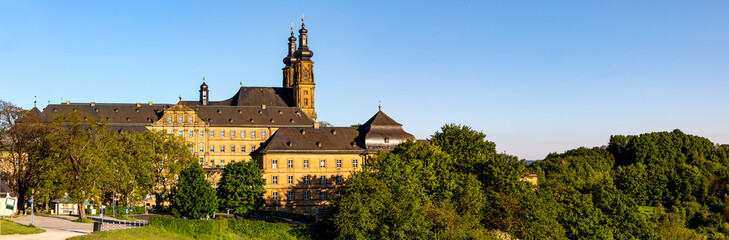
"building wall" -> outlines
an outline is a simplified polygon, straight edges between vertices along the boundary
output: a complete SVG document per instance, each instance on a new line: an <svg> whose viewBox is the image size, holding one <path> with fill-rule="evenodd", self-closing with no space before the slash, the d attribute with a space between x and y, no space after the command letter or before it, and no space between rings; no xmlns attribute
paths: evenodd
<svg viewBox="0 0 729 240"><path fill-rule="evenodd" d="M239 161L246 161L251 160L250 153L262 145L278 128L262 126L258 127L234 126L209 126L203 120L199 118L195 110L182 104L178 104L165 110L163 117L147 129L151 131L160 131L183 137L191 144L191 152L200 162L203 167L211 168Z"/></svg>
<svg viewBox="0 0 729 240"><path fill-rule="evenodd" d="M337 196L345 185L344 183L349 177L353 171L358 171L363 167L365 154L327 154L305 153L268 153L255 155L255 159L261 167L263 173L263 177L266 181L264 198L268 206L279 210L311 215L316 214L316 209L321 207ZM322 175L325 179L325 184L320 183ZM321 168L321 160L325 160L325 166ZM289 192L293 192L293 199L289 198ZM337 160L341 160L341 166L337 166ZM305 160L308 160L308 167L305 167ZM357 167L353 166L356 159ZM341 183L336 180L341 177ZM289 160L293 162L289 167ZM290 177L293 182L288 182ZM308 192L308 199L305 198ZM308 176L308 184L306 179Z"/></svg>

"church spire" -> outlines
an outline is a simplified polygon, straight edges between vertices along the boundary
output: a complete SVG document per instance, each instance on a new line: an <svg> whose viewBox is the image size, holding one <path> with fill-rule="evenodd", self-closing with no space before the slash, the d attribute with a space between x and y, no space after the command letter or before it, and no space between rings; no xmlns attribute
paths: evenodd
<svg viewBox="0 0 729 240"><path fill-rule="evenodd" d="M317 116L315 109L314 96L315 86L313 70L313 66L314 62L310 60L314 53L308 49L308 39L307 35L308 31L305 27L303 16L302 17L302 21L299 38L299 44L298 49L293 53L296 60L292 65L293 71L292 87L294 94L294 101L299 108L305 112L308 116L314 120L316 120Z"/></svg>
<svg viewBox="0 0 729 240"><path fill-rule="evenodd" d="M305 28L304 19L302 16L302 21L301 28L299 31L299 47L295 53L294 55L297 59L302 60L309 60L313 56L313 52L309 50L308 45L308 39L307 34L308 30Z"/></svg>
<svg viewBox="0 0 729 240"><path fill-rule="evenodd" d="M288 54L283 60L286 66L282 69L283 71L283 88L291 88L294 83L294 69L293 64L298 60L294 57L294 53L296 50L296 39L294 36L293 25L293 21L291 24L291 35L288 39Z"/></svg>

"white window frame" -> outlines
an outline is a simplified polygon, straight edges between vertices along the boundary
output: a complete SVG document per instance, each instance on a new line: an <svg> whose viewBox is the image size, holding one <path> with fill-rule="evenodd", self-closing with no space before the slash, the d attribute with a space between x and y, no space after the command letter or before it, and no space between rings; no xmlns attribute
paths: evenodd
<svg viewBox="0 0 729 240"><path fill-rule="evenodd" d="M287 181L288 179L288 184L290 185L295 184L292 182L294 182L293 180L293 176L289 175Z"/></svg>
<svg viewBox="0 0 729 240"><path fill-rule="evenodd" d="M322 175L321 177L320 175L320 184L322 185L326 185L327 179L326 181L326 176Z"/></svg>
<svg viewBox="0 0 729 240"><path fill-rule="evenodd" d="M326 168L326 161L327 160L324 159L320 160L320 168Z"/></svg>
<svg viewBox="0 0 729 240"><path fill-rule="evenodd" d="M278 161L275 159L271 161L273 162L272 163L271 168L273 169L277 169L278 167L278 163L277 165Z"/></svg>
<svg viewBox="0 0 729 240"><path fill-rule="evenodd" d="M336 160L336 164L337 168L341 168L342 166L342 161L343 160L340 159Z"/></svg>
<svg viewBox="0 0 729 240"><path fill-rule="evenodd" d="M294 160L290 159L288 161L288 165L287 165L289 169L292 169L294 166Z"/></svg>
<svg viewBox="0 0 729 240"><path fill-rule="evenodd" d="M277 185L278 183L278 176L272 176L272 185Z"/></svg>
<svg viewBox="0 0 729 240"><path fill-rule="evenodd" d="M309 161L310 160L306 159L304 160L303 161L303 168L308 169L309 167Z"/></svg>

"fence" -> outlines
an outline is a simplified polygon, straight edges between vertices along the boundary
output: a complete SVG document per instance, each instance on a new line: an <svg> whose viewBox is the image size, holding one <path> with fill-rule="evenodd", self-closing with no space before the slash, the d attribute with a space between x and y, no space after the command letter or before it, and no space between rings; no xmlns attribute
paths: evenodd
<svg viewBox="0 0 729 240"><path fill-rule="evenodd" d="M133 228L148 226L146 225L150 224L146 221L140 220L136 220L138 221L105 221L103 224L99 222L94 222L94 231L102 231L113 230Z"/></svg>

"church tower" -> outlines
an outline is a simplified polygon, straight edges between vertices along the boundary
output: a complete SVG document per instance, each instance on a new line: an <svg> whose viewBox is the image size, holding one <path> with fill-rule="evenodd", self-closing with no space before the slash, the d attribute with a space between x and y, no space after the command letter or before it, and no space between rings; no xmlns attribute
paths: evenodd
<svg viewBox="0 0 729 240"><path fill-rule="evenodd" d="M301 28L299 31L299 48L293 53L296 60L293 64L294 72L293 83L294 101L308 116L314 120L316 120L317 116L315 111L314 94L315 85L313 71L313 61L310 60L313 55L313 52L309 50L308 46L307 29L305 29L304 20L302 17L302 23Z"/></svg>
<svg viewBox="0 0 729 240"><path fill-rule="evenodd" d="M292 22L291 31L291 36L287 39L289 40L288 47L288 54L283 60L286 66L282 69L283 71L283 88L292 88L294 84L294 67L293 65L296 61L296 57L294 57L294 53L296 50L296 38L294 37L293 26Z"/></svg>

